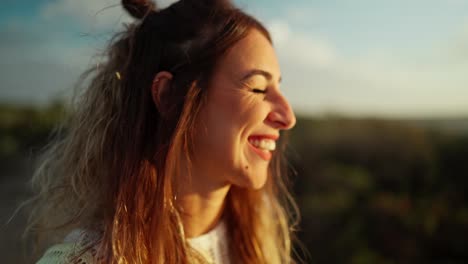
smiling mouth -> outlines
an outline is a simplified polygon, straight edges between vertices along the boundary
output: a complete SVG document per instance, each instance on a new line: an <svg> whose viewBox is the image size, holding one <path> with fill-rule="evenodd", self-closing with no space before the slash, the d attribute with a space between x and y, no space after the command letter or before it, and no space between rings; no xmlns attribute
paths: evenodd
<svg viewBox="0 0 468 264"><path fill-rule="evenodd" d="M276 141L272 139L264 137L257 136L253 136L248 138L249 145L253 150L253 151L257 154L263 159L267 161L271 160L272 156L272 152L276 149Z"/></svg>

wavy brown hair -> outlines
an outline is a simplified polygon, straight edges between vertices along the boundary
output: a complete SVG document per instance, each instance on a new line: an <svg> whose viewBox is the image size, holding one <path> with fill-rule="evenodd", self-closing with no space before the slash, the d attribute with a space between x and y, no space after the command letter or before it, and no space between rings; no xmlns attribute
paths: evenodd
<svg viewBox="0 0 468 264"><path fill-rule="evenodd" d="M33 208L29 222L29 231L43 243L61 237L72 229L79 227L100 233L100 239L93 241L90 246L97 247L103 263L183 263L204 262L185 240L178 210L173 206L177 171L180 165L180 156L190 161L195 124L199 113L207 98L207 87L216 64L229 48L247 35L250 30L256 29L271 41L268 31L256 20L233 6L229 1L213 0L182 0L160 11L152 1L136 0L132 1L122 0L123 7L138 20L113 38L104 56L106 61L84 73L85 89L77 95L73 114L64 133L49 145L32 180L37 194L31 201ZM283 146L274 154L266 185L257 191L232 186L228 194L225 211L230 237L231 252L237 263L291 263L291 236L297 210L284 182ZM164 103L168 107L164 112L157 108L152 99L151 88L154 77L160 70L173 73L172 83Z"/></svg>

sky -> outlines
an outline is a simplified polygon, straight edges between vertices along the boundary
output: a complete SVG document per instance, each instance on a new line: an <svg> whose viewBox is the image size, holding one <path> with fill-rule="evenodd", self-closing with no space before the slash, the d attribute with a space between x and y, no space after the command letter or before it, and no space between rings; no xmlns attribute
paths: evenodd
<svg viewBox="0 0 468 264"><path fill-rule="evenodd" d="M236 0L236 4L265 24L272 34L281 67L283 81L280 87L298 114L314 115L341 114L351 116L367 116L408 118L468 117L468 0L300 0L294 1L264 0ZM95 55L103 51L107 40L122 29L124 23L133 22L119 4L119 0L2 0L0 15L0 102L43 105L53 100L69 96L80 74L91 65L97 63ZM164 0L156 2L163 7L175 1Z"/></svg>

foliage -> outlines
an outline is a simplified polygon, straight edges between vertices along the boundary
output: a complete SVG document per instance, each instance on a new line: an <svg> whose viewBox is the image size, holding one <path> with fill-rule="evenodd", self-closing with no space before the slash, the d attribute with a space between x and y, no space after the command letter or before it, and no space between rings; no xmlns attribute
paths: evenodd
<svg viewBox="0 0 468 264"><path fill-rule="evenodd" d="M466 263L468 259L466 248L468 229L468 198L466 194L468 190L468 135L465 131L444 133L436 129L423 128L419 122L366 119L349 119L336 117L317 119L299 120L291 136L294 164L297 174L295 189L303 216L301 240L307 247L311 256L309 261L313 263Z"/></svg>
<svg viewBox="0 0 468 264"><path fill-rule="evenodd" d="M54 102L44 107L22 106L7 104L0 105L0 157L13 156L20 154L25 154L30 151L42 146L47 142L52 131L56 128L57 124L65 118L67 112L65 106L60 102Z"/></svg>

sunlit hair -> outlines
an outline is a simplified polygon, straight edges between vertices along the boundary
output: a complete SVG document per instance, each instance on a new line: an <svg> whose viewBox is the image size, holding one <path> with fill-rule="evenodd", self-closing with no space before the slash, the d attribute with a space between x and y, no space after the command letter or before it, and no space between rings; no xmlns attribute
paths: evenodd
<svg viewBox="0 0 468 264"><path fill-rule="evenodd" d="M272 42L269 33L258 21L233 6L227 1L205 0L180 1L160 11L152 1L124 1L124 8L138 20L113 38L102 62L85 73L83 83L87 87L77 95L72 116L62 133L46 150L32 180L37 195L30 201L34 206L27 226L42 246L54 242L72 229L79 227L99 233L101 238L89 245L96 247L103 263L203 263L203 259L192 249L184 237L182 225L175 203L174 190L179 185L175 176L181 165L181 157L188 161L192 159L192 145L197 118L207 99L207 87L216 64L229 48L247 35L250 30L256 29ZM266 184L259 191L232 186L227 196L225 212L234 263L292 263L291 252L292 229L296 223L297 209L287 189L282 155L284 151L280 145L271 163ZM170 71L174 76L164 103L169 108L161 112L152 101L151 87L154 75L161 71Z"/></svg>

